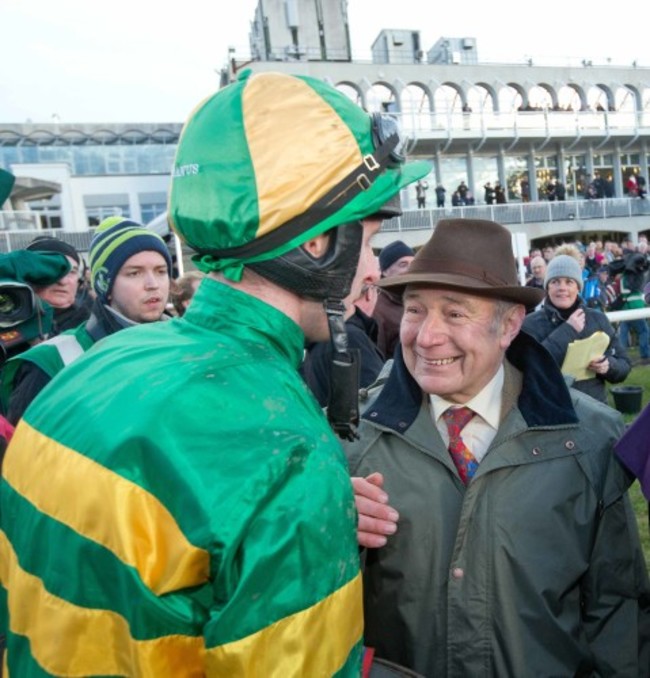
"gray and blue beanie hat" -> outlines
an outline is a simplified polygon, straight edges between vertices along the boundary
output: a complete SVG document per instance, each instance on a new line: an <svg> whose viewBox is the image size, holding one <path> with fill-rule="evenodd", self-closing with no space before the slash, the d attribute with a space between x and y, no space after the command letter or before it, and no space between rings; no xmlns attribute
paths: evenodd
<svg viewBox="0 0 650 678"><path fill-rule="evenodd" d="M165 260L170 278L172 273L172 263L170 253L163 239L157 234L137 223L118 216L113 216L102 221L97 228L91 243L89 253L89 265L91 272L91 282L99 300L105 304L109 304L109 298L116 276L123 265L130 257L143 251L155 251L161 254Z"/></svg>

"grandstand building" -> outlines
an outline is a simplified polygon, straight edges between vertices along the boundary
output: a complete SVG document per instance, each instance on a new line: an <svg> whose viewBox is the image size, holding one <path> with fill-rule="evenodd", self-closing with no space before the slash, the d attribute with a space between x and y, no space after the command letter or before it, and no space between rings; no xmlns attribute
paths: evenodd
<svg viewBox="0 0 650 678"><path fill-rule="evenodd" d="M345 3L337 0L260 0L251 25L249 54L238 54L231 48L220 76L222 87L235 80L243 68L314 76L335 85L368 111L383 111L395 116L410 139L409 157L433 161L425 209L418 210L413 186L401 196L406 215L386 225L387 238L398 228L414 245L424 241L441 215L491 217L538 243L591 233L616 237L650 231L650 201L640 196L650 172L650 68L638 64L616 65L588 59L549 66L532 59L516 64L481 62L479 46L473 37L440 38L433 46L423 45L419 30L387 28L375 38L369 59L353 59ZM50 192L16 195L0 214L0 229L10 231L39 226L84 232L108 214L119 213L145 223L164 214L170 171L182 123L162 124L0 124L0 165L25 180L46 182ZM503 186L505 202L489 204L484 186ZM452 208L452 195L463 182L471 199ZM446 188L445 206L437 209L435 187Z"/></svg>

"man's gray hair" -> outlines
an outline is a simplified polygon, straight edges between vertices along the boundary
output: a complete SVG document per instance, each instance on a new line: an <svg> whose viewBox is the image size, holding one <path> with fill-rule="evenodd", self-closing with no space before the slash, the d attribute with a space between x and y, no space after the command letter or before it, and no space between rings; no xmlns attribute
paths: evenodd
<svg viewBox="0 0 650 678"><path fill-rule="evenodd" d="M504 318L510 310L522 304L520 304L513 302L500 299L494 299L494 307L492 320L490 328L492 333L496 334Z"/></svg>

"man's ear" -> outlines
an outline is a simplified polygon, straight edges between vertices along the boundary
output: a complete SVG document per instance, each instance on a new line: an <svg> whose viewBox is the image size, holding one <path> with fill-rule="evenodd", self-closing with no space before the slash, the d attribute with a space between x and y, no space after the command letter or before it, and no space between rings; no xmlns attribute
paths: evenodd
<svg viewBox="0 0 650 678"><path fill-rule="evenodd" d="M308 254L314 258L319 259L326 253L329 247L330 239L329 234L321 234L305 242L302 246Z"/></svg>
<svg viewBox="0 0 650 678"><path fill-rule="evenodd" d="M502 323L501 336L502 346L504 349L508 348L521 329L526 313L525 305L517 304L508 310L504 315Z"/></svg>

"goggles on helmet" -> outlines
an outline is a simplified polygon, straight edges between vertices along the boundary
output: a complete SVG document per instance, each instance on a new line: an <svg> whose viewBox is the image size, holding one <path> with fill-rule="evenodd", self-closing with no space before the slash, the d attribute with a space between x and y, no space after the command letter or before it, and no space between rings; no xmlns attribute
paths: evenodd
<svg viewBox="0 0 650 678"><path fill-rule="evenodd" d="M405 163L405 158L407 139L402 133L398 121L395 116L388 114L372 113L372 130L373 140L376 148L380 148L386 144L395 144L389 154L388 167L398 167Z"/></svg>

